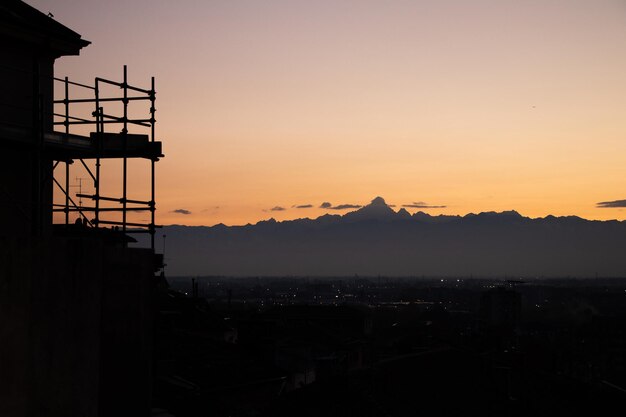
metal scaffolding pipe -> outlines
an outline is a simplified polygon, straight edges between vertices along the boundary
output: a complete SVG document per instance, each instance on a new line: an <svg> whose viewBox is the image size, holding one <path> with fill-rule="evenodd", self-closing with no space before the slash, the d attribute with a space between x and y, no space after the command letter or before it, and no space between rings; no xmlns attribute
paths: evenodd
<svg viewBox="0 0 626 417"><path fill-rule="evenodd" d="M155 130L156 96L154 77L151 77L151 86L149 90L128 85L128 66L124 65L122 82L96 77L92 86L70 81L67 77L53 79L64 83L65 93L63 99L53 100L54 105L64 105L64 111L58 114L53 110L50 114L63 120L52 121L54 126L63 125L65 135L71 135L71 126L95 125L95 136L91 136L96 148L95 161L95 170L80 157L69 157L61 161L56 161L53 168L53 180L65 196L65 204L52 204L52 212L65 212L65 223L69 224L69 214L76 212L89 223L97 227L102 224L117 225L126 233L150 233L150 247L155 248L155 229L162 226L155 226L156 215L155 158L150 161L150 201L145 201L128 198L129 162L129 125L150 128L150 142L156 142ZM121 124L122 151L120 158L122 162L122 197L101 196L102 158L107 138L103 136L106 125L118 125ZM85 169L94 183L94 194L75 193L77 197L90 199L95 202L93 206L81 207L76 205L69 193L71 172L70 167L73 159L79 159L84 170ZM149 118L129 118L129 103L134 101L141 102L149 101ZM72 104L88 104L94 102L95 108L91 114L94 119L90 119L71 114ZM150 224L128 222L127 213L150 211ZM118 87L122 90L121 97L100 97L101 83ZM93 97L83 98L70 98L69 85L93 90ZM65 162L65 188L54 177L54 169L61 162ZM122 115L106 114L103 105L109 103L122 103ZM100 213L121 213L120 220L104 220L100 218ZM39 105L35 111L38 122L42 122L44 109ZM122 207L101 207L101 201L119 203ZM85 217L85 213L94 213L95 218L91 221ZM129 97L129 91L139 93ZM129 226L141 230L128 230Z"/></svg>

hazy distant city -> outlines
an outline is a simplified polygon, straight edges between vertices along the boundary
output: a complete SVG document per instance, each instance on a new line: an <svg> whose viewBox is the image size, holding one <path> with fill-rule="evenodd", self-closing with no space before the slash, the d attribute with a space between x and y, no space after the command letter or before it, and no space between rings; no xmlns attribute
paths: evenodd
<svg viewBox="0 0 626 417"><path fill-rule="evenodd" d="M459 312L476 312L478 307L476 295L494 288L511 288L523 294L521 307L526 317L547 314L559 314L582 313L586 308L588 313L614 314L626 309L626 278L551 278L517 279L513 277L504 277L500 279L489 279L474 277L451 278L413 277L406 278L382 277L232 277L195 276L191 277L168 277L170 288L186 295L206 299L212 307L219 309L251 310L286 305L361 305L373 308L390 305L398 306L405 305L421 306L425 309L434 308ZM615 297L615 303L606 303L594 298L600 295ZM544 297L546 291L553 292L557 298Z"/></svg>
<svg viewBox="0 0 626 417"><path fill-rule="evenodd" d="M244 415L261 411L263 415L355 415L409 415L416 406L425 411L440 411L448 416L460 412L485 415L584 415L595 410L607 413L623 401L626 382L626 280L601 278L579 279L557 279L403 278L353 276L320 278L274 277L170 277L170 289L178 294L161 313L172 330L160 333L160 345L172 346L174 340L181 353L168 366L175 366L178 377L189 378L215 405L216 409ZM171 388L164 381L173 376L165 374L158 379L155 401L171 410L183 405L171 402ZM228 375L214 364L201 373L192 363L213 363L215 355L229 363ZM234 387L248 386L243 394L240 388L202 391L224 378ZM191 390L184 409L203 408L194 402ZM196 351L199 343L206 350L191 360L190 349ZM464 399L462 403L446 402L447 397ZM216 354L216 342L225 343ZM274 393L259 399L259 392Z"/></svg>

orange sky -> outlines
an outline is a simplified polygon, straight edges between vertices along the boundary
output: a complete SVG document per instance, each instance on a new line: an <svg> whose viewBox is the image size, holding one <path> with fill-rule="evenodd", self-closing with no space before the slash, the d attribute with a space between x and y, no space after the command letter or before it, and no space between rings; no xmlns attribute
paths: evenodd
<svg viewBox="0 0 626 417"><path fill-rule="evenodd" d="M92 83L94 77L120 78L123 63L129 66L130 82L148 87L151 74L157 80L157 138L163 141L166 157L158 166L158 222L164 224L243 224L273 217L279 220L341 212L316 208L323 202L338 204L366 204L378 194L394 205L422 202L447 208L425 210L434 215L515 209L527 216L574 215L595 219L626 218L623 209L597 209L596 202L626 199L626 3L621 0L567 0L315 1L281 1L29 0L30 4L93 41L80 56L59 59L55 75ZM315 208L298 210L292 206L309 204ZM277 205L287 210L269 211ZM174 213L183 208L192 214Z"/></svg>

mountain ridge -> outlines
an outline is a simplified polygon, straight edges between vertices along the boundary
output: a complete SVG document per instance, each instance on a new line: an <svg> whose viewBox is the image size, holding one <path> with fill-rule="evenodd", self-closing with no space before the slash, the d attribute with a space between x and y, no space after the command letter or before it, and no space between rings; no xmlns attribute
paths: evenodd
<svg viewBox="0 0 626 417"><path fill-rule="evenodd" d="M373 275L402 276L566 276L579 277L599 275L626 277L626 222L614 220L606 221L588 220L575 216L528 218L515 211L471 213L464 216L430 215L421 211L411 214L401 208L396 212L379 197L370 204L345 215L326 214L315 219L305 218L278 222L274 218L242 226L188 226L176 225L166 226L162 232L167 235L167 271L169 275L290 276Z"/></svg>

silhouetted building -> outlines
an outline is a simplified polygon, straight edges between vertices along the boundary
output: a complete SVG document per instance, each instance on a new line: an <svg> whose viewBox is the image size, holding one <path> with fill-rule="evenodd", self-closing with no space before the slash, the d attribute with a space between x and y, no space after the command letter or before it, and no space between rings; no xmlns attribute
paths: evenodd
<svg viewBox="0 0 626 417"><path fill-rule="evenodd" d="M52 175L52 159L45 151L44 136L53 132L53 67L55 59L69 55L78 55L80 50L90 44L76 33L24 3L16 0L7 0L0 5L0 80L0 137L2 149L2 161L0 168L2 183L0 194L0 228L4 234L23 234L38 233L40 228L44 228L52 223L51 210L52 181L42 181Z"/></svg>
<svg viewBox="0 0 626 417"><path fill-rule="evenodd" d="M521 294L515 290L502 287L498 287L487 291L482 294L480 303L481 317L484 323L488 326L513 328L518 325L521 317Z"/></svg>
<svg viewBox="0 0 626 417"><path fill-rule="evenodd" d="M493 331L507 334L516 329L519 325L522 313L522 298L520 293L512 289L501 287L497 287L483 293L480 299L480 314L484 327Z"/></svg>
<svg viewBox="0 0 626 417"><path fill-rule="evenodd" d="M291 305L287 306L275 306L259 315L259 320L272 324L270 336L265 343L271 352L274 364L289 374L286 390L296 389L320 380L324 380L364 366L366 353L364 348L365 340L372 333L372 321L371 314L367 309L350 306Z"/></svg>
<svg viewBox="0 0 626 417"><path fill-rule="evenodd" d="M54 132L53 64L56 58L77 54L90 43L81 36L21 1L5 0L0 5L0 174L0 353L0 416L91 416L148 415L150 407L154 274L161 264L152 249L128 249L129 238L123 231L102 228L103 222L94 222L92 210L67 204L59 210L66 215L64 224L53 226L53 187L57 185L67 193L54 177L56 170L90 159L139 157L154 160L161 155L159 143L137 149L132 146L133 134L120 134L80 136L67 133L71 116L61 123L66 132ZM82 217L80 224L69 221L69 213ZM93 125L103 118L96 114ZM127 201L120 201L125 210ZM118 120L126 126L128 120Z"/></svg>

